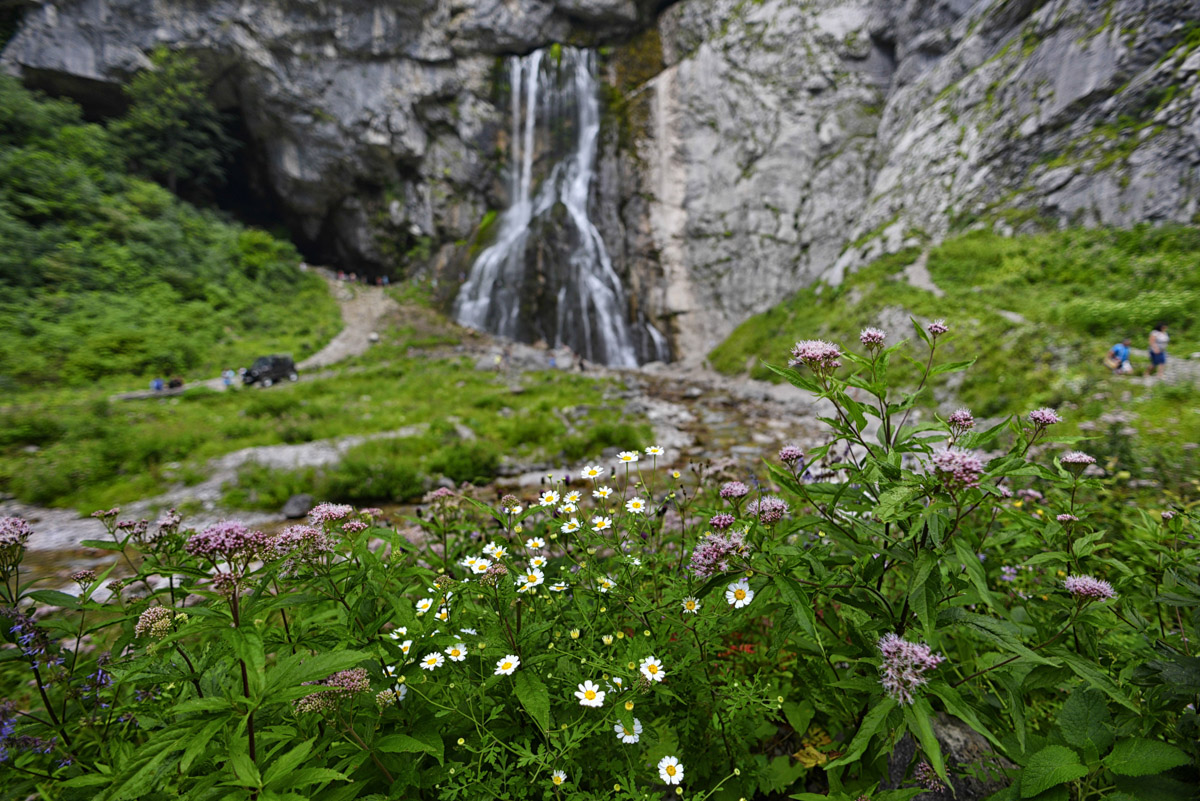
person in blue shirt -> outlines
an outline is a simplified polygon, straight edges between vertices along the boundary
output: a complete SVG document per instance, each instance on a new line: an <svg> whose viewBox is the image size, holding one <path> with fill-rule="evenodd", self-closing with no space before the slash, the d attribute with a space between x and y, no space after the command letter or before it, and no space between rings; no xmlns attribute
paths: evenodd
<svg viewBox="0 0 1200 801"><path fill-rule="evenodd" d="M1133 372L1132 367L1129 360L1131 339L1127 338L1111 347L1109 354L1108 363L1115 374L1129 374Z"/></svg>

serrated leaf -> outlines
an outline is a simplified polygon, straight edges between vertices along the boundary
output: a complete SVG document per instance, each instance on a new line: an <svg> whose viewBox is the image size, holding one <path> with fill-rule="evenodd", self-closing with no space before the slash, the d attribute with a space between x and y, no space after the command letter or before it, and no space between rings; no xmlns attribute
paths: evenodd
<svg viewBox="0 0 1200 801"><path fill-rule="evenodd" d="M516 696L526 711L543 732L549 731L550 700L546 686L538 677L528 670L519 670L514 677L514 687Z"/></svg>
<svg viewBox="0 0 1200 801"><path fill-rule="evenodd" d="M272 761L263 777L263 782L270 789L284 789L289 783L287 774L302 764L312 750L314 740L310 740L302 742L286 753L276 758ZM277 788L269 787L279 779L282 786Z"/></svg>
<svg viewBox="0 0 1200 801"><path fill-rule="evenodd" d="M1114 737L1110 727L1112 719L1102 693L1091 688L1080 688L1073 692L1060 710L1057 721L1064 740L1070 745L1083 749L1090 743L1099 751L1105 751L1112 745Z"/></svg>
<svg viewBox="0 0 1200 801"><path fill-rule="evenodd" d="M1081 778L1088 774L1088 769L1080 763L1079 755L1071 749L1060 745L1049 745L1031 756L1021 774L1020 785L1021 798L1026 799L1032 798L1055 786Z"/></svg>
<svg viewBox="0 0 1200 801"><path fill-rule="evenodd" d="M795 580L778 573L773 581L782 599L789 605L797 622L806 635L821 645L821 640L816 629L815 615L811 602L799 584Z"/></svg>
<svg viewBox="0 0 1200 801"><path fill-rule="evenodd" d="M885 522L889 522L899 520L909 516L900 513L908 503L920 490L919 486L902 486L890 488L881 495L875 510L877 518Z"/></svg>
<svg viewBox="0 0 1200 801"><path fill-rule="evenodd" d="M1110 754L1105 758L1104 763L1113 773L1126 776L1144 776L1156 774L1187 764L1191 760L1183 751L1165 742L1143 738L1127 738L1118 741Z"/></svg>

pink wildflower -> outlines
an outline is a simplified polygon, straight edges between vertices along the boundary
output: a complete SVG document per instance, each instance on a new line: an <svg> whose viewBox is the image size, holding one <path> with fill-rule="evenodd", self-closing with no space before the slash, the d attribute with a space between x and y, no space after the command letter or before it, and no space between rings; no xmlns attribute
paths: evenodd
<svg viewBox="0 0 1200 801"><path fill-rule="evenodd" d="M243 524L233 521L222 521L207 527L204 531L192 535L184 546L189 554L216 561L220 558L227 560L253 557L265 548L270 541L269 537L261 532L248 530Z"/></svg>
<svg viewBox="0 0 1200 801"><path fill-rule="evenodd" d="M942 655L932 653L928 645L909 642L892 633L888 633L879 640L878 647L883 657L881 684L888 695L902 704L911 704L914 700L913 692L928 681L924 676L925 671L934 669L946 659Z"/></svg>
<svg viewBox="0 0 1200 801"><path fill-rule="evenodd" d="M970 452L956 448L951 448L935 453L932 459L935 471L941 479L945 487L951 491L961 489L978 487L980 479L984 470L984 464L979 457Z"/></svg>
<svg viewBox="0 0 1200 801"><path fill-rule="evenodd" d="M1064 586L1067 591L1078 599L1105 601L1115 597L1115 593L1112 587L1108 582L1085 575L1079 576L1068 576L1064 581Z"/></svg>
<svg viewBox="0 0 1200 801"><path fill-rule="evenodd" d="M949 329L944 319L936 319L927 326L928 333L935 339L939 336L949 331Z"/></svg>
<svg viewBox="0 0 1200 801"><path fill-rule="evenodd" d="M1044 428L1050 425L1062 422L1062 419L1055 410L1048 408L1039 408L1028 413L1028 420L1039 428Z"/></svg>
<svg viewBox="0 0 1200 801"><path fill-rule="evenodd" d="M309 513L309 519L313 526L319 526L340 521L352 515L354 511L351 506L342 504L322 503L312 509Z"/></svg>
<svg viewBox="0 0 1200 801"><path fill-rule="evenodd" d="M860 341L862 345L870 349L875 349L881 347L884 343L886 336L885 332L877 328L869 327L860 332Z"/></svg>
<svg viewBox="0 0 1200 801"><path fill-rule="evenodd" d="M975 425L975 421L971 412L965 408L960 408L948 416L947 423L957 436L969 430L973 429Z"/></svg>
<svg viewBox="0 0 1200 801"><path fill-rule="evenodd" d="M0 519L0 550L14 550L24 547L33 533L33 529L25 519L18 517L5 517Z"/></svg>
<svg viewBox="0 0 1200 801"><path fill-rule="evenodd" d="M705 538L698 543L692 554L689 567L696 578L707 578L717 573L723 573L729 571L731 558L745 552L746 548L742 532L733 532L726 534L707 534Z"/></svg>
<svg viewBox="0 0 1200 801"><path fill-rule="evenodd" d="M772 526L779 522L787 512L789 508L785 501L775 496L765 496L751 502L747 507L746 512L751 515L756 515L764 525Z"/></svg>
<svg viewBox="0 0 1200 801"><path fill-rule="evenodd" d="M791 352L792 357L789 362L789 366L803 365L808 367L814 372L822 375L829 374L841 366L840 358L841 354L837 345L820 340L797 341Z"/></svg>
<svg viewBox="0 0 1200 801"><path fill-rule="evenodd" d="M804 453L802 449L794 445L787 445L780 449L778 456L781 461L789 465L795 462L801 461L804 457Z"/></svg>
<svg viewBox="0 0 1200 801"><path fill-rule="evenodd" d="M709 523L713 528L722 531L733 525L735 521L735 517L727 513L718 513L710 518Z"/></svg>
<svg viewBox="0 0 1200 801"><path fill-rule="evenodd" d="M739 481L726 482L720 489L719 492L720 497L724 499L734 499L746 496L749 492L747 485Z"/></svg>

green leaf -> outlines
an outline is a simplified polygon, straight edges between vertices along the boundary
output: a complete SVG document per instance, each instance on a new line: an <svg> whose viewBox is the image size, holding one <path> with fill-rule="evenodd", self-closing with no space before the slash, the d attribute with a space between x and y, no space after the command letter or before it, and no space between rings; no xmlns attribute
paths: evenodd
<svg viewBox="0 0 1200 801"><path fill-rule="evenodd" d="M279 779L283 779L282 786L270 789L284 789L289 784L287 775L302 764L312 750L314 740L310 739L301 743L283 755L277 758L271 763L263 777L263 783L269 787Z"/></svg>
<svg viewBox="0 0 1200 801"><path fill-rule="evenodd" d="M1110 698L1136 713L1141 714L1141 712L1120 689L1107 674L1098 669L1096 665L1080 658L1074 654L1064 650L1058 653L1068 667L1091 686L1102 691Z"/></svg>
<svg viewBox="0 0 1200 801"><path fill-rule="evenodd" d="M1127 738L1118 741L1112 751L1104 760L1105 765L1114 773L1126 776L1145 776L1160 773L1189 763L1189 758L1183 751L1165 742L1141 738Z"/></svg>
<svg viewBox="0 0 1200 801"><path fill-rule="evenodd" d="M932 368L930 372L930 377L950 372L959 372L967 369L975 363L976 359L965 361L951 362L938 365Z"/></svg>
<svg viewBox="0 0 1200 801"><path fill-rule="evenodd" d="M912 579L910 583L908 595L910 605L921 623L926 640L932 639L934 631L934 619L936 608L936 598L932 598L929 585L937 565L936 559L931 551L923 551L918 559Z"/></svg>
<svg viewBox="0 0 1200 801"><path fill-rule="evenodd" d="M941 681L936 681L927 685L928 691L942 700L948 712L966 723L977 732L985 737L998 749L1003 750L1003 747L999 740L979 719L974 710L962 697L955 688Z"/></svg>
<svg viewBox="0 0 1200 801"><path fill-rule="evenodd" d="M549 724L550 702L547 688L543 682L529 670L519 670L514 677L514 687L516 696L528 714L544 733L549 730Z"/></svg>
<svg viewBox="0 0 1200 801"><path fill-rule="evenodd" d="M910 730L915 734L921 746L923 753L938 775L947 786L951 785L945 766L940 744L937 740L932 727L932 710L926 698L918 698L912 705L904 708L905 718L909 725Z"/></svg>
<svg viewBox="0 0 1200 801"><path fill-rule="evenodd" d="M885 522L896 521L910 516L901 512L908 503L920 490L920 486L908 485L894 486L882 494L876 507L876 517Z"/></svg>
<svg viewBox="0 0 1200 801"><path fill-rule="evenodd" d="M55 590L38 590L29 593L27 597L31 598L41 603L52 606L73 610L78 608L79 604L79 599L69 594Z"/></svg>
<svg viewBox="0 0 1200 801"><path fill-rule="evenodd" d="M1088 769L1080 763L1079 755L1071 749L1060 745L1051 745L1040 750L1030 758L1021 774L1020 783L1020 791L1022 799L1029 799L1057 785L1076 780L1088 775Z"/></svg>
<svg viewBox="0 0 1200 801"><path fill-rule="evenodd" d="M262 779L257 767L247 754L236 752L229 755L228 765L233 771L241 783L247 787L262 788Z"/></svg>
<svg viewBox="0 0 1200 801"><path fill-rule="evenodd" d="M807 730L815 714L815 707L807 701L798 703L788 702L783 705L783 711L788 723L797 734L803 735Z"/></svg>
<svg viewBox="0 0 1200 801"><path fill-rule="evenodd" d="M843 756L830 762L825 766L826 770L833 767L852 763L858 760L866 750L871 739L885 724L889 714L896 706L896 701L886 697L881 700L866 713L858 730Z"/></svg>
<svg viewBox="0 0 1200 801"><path fill-rule="evenodd" d="M1111 717L1102 692L1089 688L1080 688L1073 692L1060 710L1057 721L1060 730L1066 743L1081 749L1091 744L1100 752L1105 751L1112 745L1114 738L1110 725Z"/></svg>
<svg viewBox="0 0 1200 801"><path fill-rule="evenodd" d="M773 580L781 597L791 608L794 616L804 633L821 645L821 640L816 629L815 615L812 604L797 581L791 578L778 573Z"/></svg>
<svg viewBox="0 0 1200 801"><path fill-rule="evenodd" d="M347 781L349 777L338 771L330 769L313 767L301 769L290 774L287 784L291 787L301 787L319 783L324 783L332 781Z"/></svg>
<svg viewBox="0 0 1200 801"><path fill-rule="evenodd" d="M977 556L962 539L954 539L954 550L964 568L971 583L979 595L982 602L990 607L994 606L992 594L988 586L984 569Z"/></svg>
<svg viewBox="0 0 1200 801"><path fill-rule="evenodd" d="M374 744L377 750L387 753L427 753L433 756L442 764L444 753L444 745L439 732L435 729L422 731L414 730L409 734L397 733L384 736Z"/></svg>

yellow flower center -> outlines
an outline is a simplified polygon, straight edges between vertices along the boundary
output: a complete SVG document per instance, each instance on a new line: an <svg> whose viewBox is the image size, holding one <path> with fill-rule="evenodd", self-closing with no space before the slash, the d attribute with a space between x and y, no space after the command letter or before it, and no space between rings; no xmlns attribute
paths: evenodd
<svg viewBox="0 0 1200 801"><path fill-rule="evenodd" d="M628 702L625 702L625 707L627 711L632 711L634 707L634 702L630 701L626 701Z"/></svg>
<svg viewBox="0 0 1200 801"><path fill-rule="evenodd" d="M632 734L628 728L622 727L625 735L627 736L631 736Z"/></svg>
<svg viewBox="0 0 1200 801"><path fill-rule="evenodd" d="M654 675L658 673L658 667L652 664L648 666L648 672Z"/></svg>
<svg viewBox="0 0 1200 801"><path fill-rule="evenodd" d="M561 785L563 781L563 777L559 776L560 775L555 775L552 780L555 785Z"/></svg>
<svg viewBox="0 0 1200 801"><path fill-rule="evenodd" d="M512 665L512 661L505 661L502 666L502 670L507 670L511 669Z"/></svg>
<svg viewBox="0 0 1200 801"><path fill-rule="evenodd" d="M738 589L734 591L734 595L735 599L740 600L744 600L746 596L746 592L742 589Z"/></svg>
<svg viewBox="0 0 1200 801"><path fill-rule="evenodd" d="M586 690L584 694L587 701L588 700L593 700L597 697L595 691L591 690Z"/></svg>
<svg viewBox="0 0 1200 801"><path fill-rule="evenodd" d="M665 769L668 775L669 776L674 777L677 771L674 765L668 765Z"/></svg>

